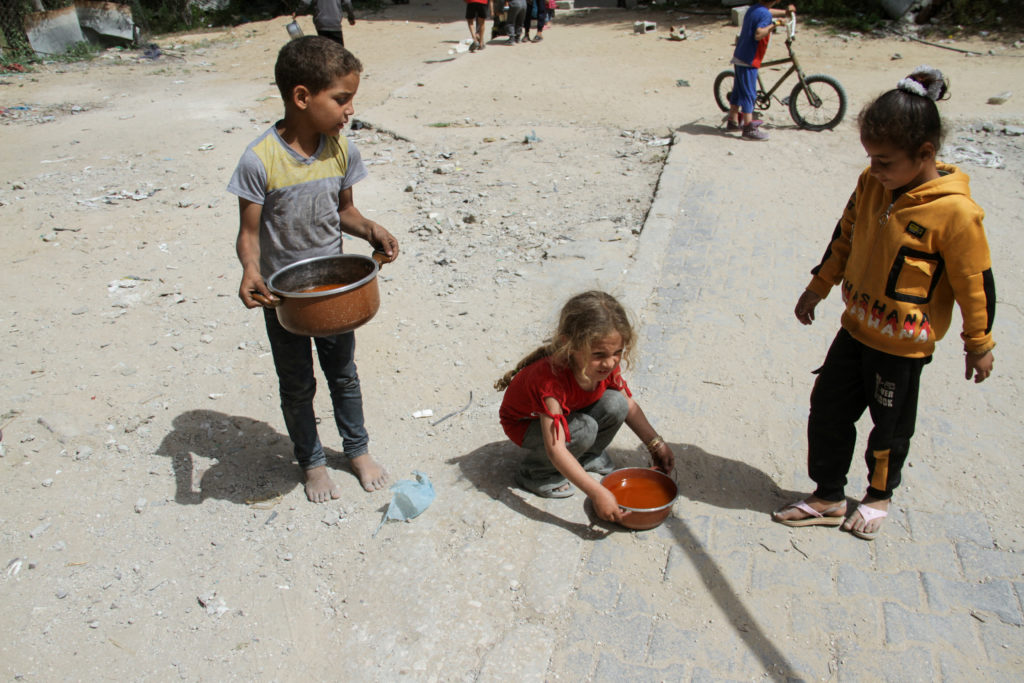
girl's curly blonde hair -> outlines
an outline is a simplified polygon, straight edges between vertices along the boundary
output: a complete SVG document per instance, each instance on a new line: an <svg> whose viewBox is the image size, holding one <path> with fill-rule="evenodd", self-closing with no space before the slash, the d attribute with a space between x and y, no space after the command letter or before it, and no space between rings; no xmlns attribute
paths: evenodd
<svg viewBox="0 0 1024 683"><path fill-rule="evenodd" d="M495 390L504 391L518 372L539 359L547 357L555 367L570 367L572 353L582 352L589 356L593 344L613 333L617 332L622 337L623 353L621 364L628 368L631 362L634 337L634 330L625 310L614 297L602 291L592 290L574 296L568 300L561 310L558 326L552 338L519 361L515 367L494 383Z"/></svg>

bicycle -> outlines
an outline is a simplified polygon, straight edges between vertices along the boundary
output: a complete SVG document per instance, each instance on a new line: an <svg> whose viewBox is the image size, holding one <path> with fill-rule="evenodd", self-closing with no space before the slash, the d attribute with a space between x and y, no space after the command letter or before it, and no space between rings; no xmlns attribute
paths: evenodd
<svg viewBox="0 0 1024 683"><path fill-rule="evenodd" d="M758 73L758 86L755 107L758 111L769 110L773 96L782 106L788 106L791 117L799 128L815 131L832 129L842 121L847 109L847 96L842 86L836 79L823 74L805 75L793 49L796 31L796 19L795 14L785 25L787 30L786 45L788 57L762 63ZM731 94L735 79L735 72L731 69L719 73L714 82L714 95L717 104L722 111L729 111ZM766 90L761 75L764 68L788 63L793 64L770 89ZM793 72L797 75L797 82L788 97L780 99L774 94Z"/></svg>

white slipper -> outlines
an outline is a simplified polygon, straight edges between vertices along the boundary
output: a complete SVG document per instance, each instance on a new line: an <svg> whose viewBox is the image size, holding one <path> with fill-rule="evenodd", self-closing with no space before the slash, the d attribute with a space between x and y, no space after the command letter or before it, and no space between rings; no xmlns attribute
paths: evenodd
<svg viewBox="0 0 1024 683"><path fill-rule="evenodd" d="M820 512L811 507L803 499L789 504L772 513L772 520L781 524L793 527L799 527L819 525L826 526L837 526L843 523L845 515L845 500ZM781 519L778 515L790 509L797 509L805 513L808 517L793 520Z"/></svg>
<svg viewBox="0 0 1024 683"><path fill-rule="evenodd" d="M859 514L867 525L877 519L885 518L889 513L885 510L881 510L860 503L851 515L850 520L854 515ZM880 531L880 527L872 532L854 530L851 526L848 531L859 538L866 540L874 540Z"/></svg>

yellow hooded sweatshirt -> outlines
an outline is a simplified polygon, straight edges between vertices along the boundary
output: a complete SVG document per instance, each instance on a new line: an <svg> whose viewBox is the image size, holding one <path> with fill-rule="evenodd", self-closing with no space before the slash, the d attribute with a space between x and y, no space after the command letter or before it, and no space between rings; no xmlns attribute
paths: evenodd
<svg viewBox="0 0 1024 683"><path fill-rule="evenodd" d="M994 348L991 332L996 300L989 249L982 222L985 213L970 198L969 177L955 166L938 163L939 178L924 183L896 197L864 169L819 265L812 270L813 277L807 289L824 298L840 282L845 309L840 323L856 340L883 353L912 358L929 357L950 326L953 300L959 305L963 320L964 350L976 355Z"/></svg>

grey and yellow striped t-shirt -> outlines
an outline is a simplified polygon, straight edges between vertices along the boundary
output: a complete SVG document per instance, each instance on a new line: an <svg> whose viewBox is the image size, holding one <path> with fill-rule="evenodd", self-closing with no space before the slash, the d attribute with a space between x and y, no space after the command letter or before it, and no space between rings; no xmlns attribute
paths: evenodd
<svg viewBox="0 0 1024 683"><path fill-rule="evenodd" d="M342 232L338 213L340 193L367 176L367 170L355 145L343 136L335 137L322 135L319 148L313 156L307 158L290 148L279 135L276 123L249 145L239 161L227 188L230 193L263 206L260 221L260 270L265 279L282 267L303 259L342 253Z"/></svg>

